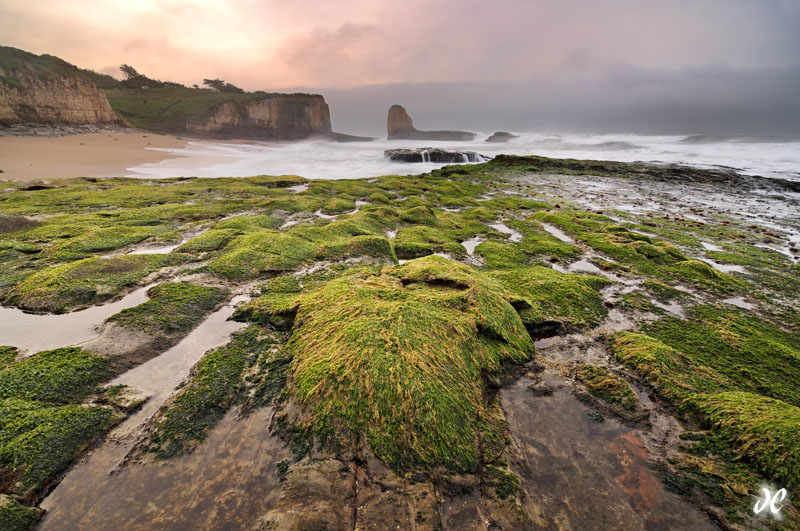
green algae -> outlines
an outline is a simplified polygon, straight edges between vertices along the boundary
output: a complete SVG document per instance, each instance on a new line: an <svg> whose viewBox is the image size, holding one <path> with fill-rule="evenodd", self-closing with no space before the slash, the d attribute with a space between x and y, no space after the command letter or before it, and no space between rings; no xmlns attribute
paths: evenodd
<svg viewBox="0 0 800 531"><path fill-rule="evenodd" d="M218 250L223 248L235 238L240 235L240 231L233 229L216 229L216 228L204 232L186 242L177 248L175 252L184 253L204 253Z"/></svg>
<svg viewBox="0 0 800 531"><path fill-rule="evenodd" d="M190 331L200 320L229 296L229 292L221 288L197 285L184 282L159 284L147 290L149 300L135 307L125 309L107 320L126 328L143 331L154 336L180 334Z"/></svg>
<svg viewBox="0 0 800 531"><path fill-rule="evenodd" d="M105 301L117 295L152 273L163 267L180 263L182 259L180 255L124 255L104 258L94 257L44 269L32 274L6 293L3 303L34 311L63 312Z"/></svg>
<svg viewBox="0 0 800 531"><path fill-rule="evenodd" d="M624 379L610 371L607 367L584 364L580 364L576 369L575 374L577 379L584 384L589 393L610 403L619 405L626 410L633 411L636 407L638 400L636 394L630 386Z"/></svg>
<svg viewBox="0 0 800 531"><path fill-rule="evenodd" d="M15 499L4 494L0 494L0 528L7 531L27 531L34 528L40 519L42 514L42 510L37 508L24 506Z"/></svg>
<svg viewBox="0 0 800 531"><path fill-rule="evenodd" d="M439 257L426 257L395 268L386 269L380 274L361 274L332 280L320 288L301 295L298 304L296 326L288 346L293 358L290 374L290 395L309 415L296 421L298 431L310 430L322 443L335 447L363 436L377 456L394 469L440 466L474 472L480 457L475 434L482 430L494 435L499 429L485 401L485 379L499 379L504 362L521 362L530 358L533 346L518 315L503 296L503 291L497 282L467 267Z"/></svg>
<svg viewBox="0 0 800 531"><path fill-rule="evenodd" d="M19 352L17 348L9 346L0 346L0 371L11 365L15 360Z"/></svg>
<svg viewBox="0 0 800 531"><path fill-rule="evenodd" d="M735 448L738 456L745 459L758 470L787 484L796 485L798 476L798 454L792 441L796 440L800 410L797 390L800 344L796 336L751 316L710 306L697 306L690 313L690 321L667 317L646 325L644 330L653 336L626 332L618 333L611 342L611 351L619 360L653 385L660 394L677 404L681 411L698 417L711 431L710 437L719 444Z"/></svg>
<svg viewBox="0 0 800 531"><path fill-rule="evenodd" d="M541 212L534 215L535 219L556 225L596 250L634 270L653 279L683 281L701 289L720 294L740 292L747 289L747 282L730 274L719 272L705 262L691 259L670 242L655 239L650 236L630 231L603 215L583 212L563 212L557 213Z"/></svg>
<svg viewBox="0 0 800 531"><path fill-rule="evenodd" d="M349 199L338 196L327 201L321 209L322 213L328 215L335 215L354 210L356 206L354 201Z"/></svg>
<svg viewBox="0 0 800 531"><path fill-rule="evenodd" d="M229 343L206 354L193 369L188 382L167 406L144 451L153 453L159 458L165 459L181 455L206 438L208 433L224 415L234 402L243 395L244 388L241 384L243 371L275 342L267 335L263 335L257 327L252 326L235 334Z"/></svg>
<svg viewBox="0 0 800 531"><path fill-rule="evenodd" d="M516 297L514 304L529 331L547 323L554 323L562 331L572 329L583 329L598 325L608 313L599 290L611 283L607 280L597 276L561 273L541 265L532 267L495 271L489 273Z"/></svg>
<svg viewBox="0 0 800 531"><path fill-rule="evenodd" d="M723 294L742 292L746 290L747 286L746 282L732 275L718 271L708 264L698 260L687 260L685 261L677 262L668 267L666 271L670 273L673 278L687 282L696 287L702 288L711 292Z"/></svg>
<svg viewBox="0 0 800 531"><path fill-rule="evenodd" d="M110 361L106 358L88 353L77 347L72 347L40 352L22 360L13 360L17 350L3 346L4 366L0 368L0 484L5 492L16 494L28 501L36 496L50 480L66 468L94 439L102 434L118 419L111 407L79 404L98 390L98 385L111 376Z"/></svg>
<svg viewBox="0 0 800 531"><path fill-rule="evenodd" d="M779 400L741 391L732 391L708 395L702 394L691 397L690 402L704 417L706 422L722 441L728 442L738 449L739 455L754 463L757 469L770 476L784 481L783 485L792 490L796 490L800 485L800 446L796 442L800 436L800 407Z"/></svg>
<svg viewBox="0 0 800 531"><path fill-rule="evenodd" d="M385 259L391 262L396 262L397 258L391 244L387 238L383 236L371 235L360 235L341 241L337 241L329 243L323 243L318 249L316 255L318 259L341 259L349 257L369 257Z"/></svg>
<svg viewBox="0 0 800 531"><path fill-rule="evenodd" d="M261 295L239 306L232 317L237 320L248 320L263 324L269 324L280 329L291 328L297 308L297 303L302 287L295 276L282 276L272 279L262 290Z"/></svg>
<svg viewBox="0 0 800 531"><path fill-rule="evenodd" d="M103 406L83 406L74 404L52 405L15 398L0 399L0 471L0 481L5 485L10 485L8 492L29 498L41 490L49 480L62 471L98 436L107 430L115 421L113 409Z"/></svg>
<svg viewBox="0 0 800 531"><path fill-rule="evenodd" d="M790 333L741 311L711 306L695 306L689 313L690 321L669 317L647 324L643 328L646 333L686 355L696 365L708 367L734 384L734 389L748 391L783 400L800 407L800 396L797 391L797 384L800 380L800 338L795 334Z"/></svg>
<svg viewBox="0 0 800 531"><path fill-rule="evenodd" d="M12 363L0 372L0 398L9 398L14 397L29 400L36 400L56 402L64 402L79 401L95 391L98 384L111 376L110 365L108 358L87 353L78 347L68 347L38 353L25 359Z"/></svg>
<svg viewBox="0 0 800 531"><path fill-rule="evenodd" d="M238 237L227 246L224 253L212 259L208 264L208 269L213 273L231 280L247 280L270 274L293 270L312 259L316 253L316 247L310 242L294 235L273 231L264 230Z"/></svg>

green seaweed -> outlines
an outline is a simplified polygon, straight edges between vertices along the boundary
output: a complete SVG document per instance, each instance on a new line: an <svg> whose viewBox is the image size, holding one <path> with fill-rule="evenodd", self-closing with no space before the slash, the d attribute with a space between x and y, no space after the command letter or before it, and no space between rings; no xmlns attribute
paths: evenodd
<svg viewBox="0 0 800 531"><path fill-rule="evenodd" d="M104 357L88 353L77 347L67 347L38 353L22 360L13 363L0 372L0 398L18 397L28 400L36 400L56 402L70 402L80 400L93 393L99 384L111 375L109 360Z"/></svg>
<svg viewBox="0 0 800 531"><path fill-rule="evenodd" d="M164 283L154 286L147 291L149 300L135 307L125 309L107 320L127 328L143 331L153 335L166 335L179 334L190 330L207 314L227 298L229 294L227 290L215 287L201 286L184 282L178 283Z"/></svg>
<svg viewBox="0 0 800 531"><path fill-rule="evenodd" d="M263 336L257 327L250 327L235 334L229 343L206 354L194 367L188 382L168 405L152 434L145 451L155 454L158 458L165 459L181 455L206 438L208 433L224 415L242 391L240 383L243 372L253 359L272 344L272 340L267 336Z"/></svg>
<svg viewBox="0 0 800 531"><path fill-rule="evenodd" d="M366 273L332 280L322 287L300 295L296 326L288 347L292 355L290 395L310 413L296 422L300 433L310 429L320 442L333 446L363 435L377 456L393 468L442 465L457 470L475 470L479 460L475 437L477 430L497 431L496 423L485 424L492 417L483 397L484 378L499 377L504 362L521 362L530 358L533 346L516 312L502 296L503 290L495 281L465 266L436 256L419 259L377 275Z"/></svg>

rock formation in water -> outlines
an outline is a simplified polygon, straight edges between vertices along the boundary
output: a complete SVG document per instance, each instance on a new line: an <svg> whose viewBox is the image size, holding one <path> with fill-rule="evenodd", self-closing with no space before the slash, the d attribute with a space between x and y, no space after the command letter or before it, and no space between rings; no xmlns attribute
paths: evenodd
<svg viewBox="0 0 800 531"><path fill-rule="evenodd" d="M469 141L474 139L475 135L474 133L458 131L421 131L416 129L411 118L403 107L399 105L392 105L388 111L387 126L388 140L397 139L426 140L445 141Z"/></svg>
<svg viewBox="0 0 800 531"><path fill-rule="evenodd" d="M518 137L518 135L515 135L508 132L499 131L494 133L486 139L486 142L503 143Z"/></svg>
<svg viewBox="0 0 800 531"><path fill-rule="evenodd" d="M479 162L486 162L489 158L473 151L449 150L434 148L418 148L416 149L393 149L384 151L384 156L393 161L415 163L427 162L438 163L456 163Z"/></svg>

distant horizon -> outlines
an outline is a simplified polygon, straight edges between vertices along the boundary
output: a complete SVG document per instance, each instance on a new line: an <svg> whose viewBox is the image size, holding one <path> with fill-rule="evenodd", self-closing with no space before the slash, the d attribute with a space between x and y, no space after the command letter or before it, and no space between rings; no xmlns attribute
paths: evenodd
<svg viewBox="0 0 800 531"><path fill-rule="evenodd" d="M129 64L147 76L188 85L201 84L204 78L219 78L250 91L291 92L297 90L323 94L330 105L336 130L374 135L384 129L385 112L392 103L404 104L420 128L548 130L559 129L587 132L778 134L800 134L800 2L789 0L719 0L646 3L630 0L588 3L575 0L528 2L505 0L489 4L478 0L393 1L343 0L334 4L318 0L289 4L275 0L147 0L123 5L109 0L78 0L66 4L52 0L31 3L12 0L0 6L0 32L6 44L37 54L52 54L80 67L119 77L119 64Z"/></svg>

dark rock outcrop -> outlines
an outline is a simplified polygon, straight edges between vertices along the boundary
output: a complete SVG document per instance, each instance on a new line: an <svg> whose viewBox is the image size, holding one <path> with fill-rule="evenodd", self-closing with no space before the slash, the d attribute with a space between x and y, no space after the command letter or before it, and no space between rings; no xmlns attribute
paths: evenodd
<svg viewBox="0 0 800 531"><path fill-rule="evenodd" d="M419 131L413 126L413 122L411 118L403 107L399 105L392 105L388 111L387 126L388 140L397 139L426 140L443 141L469 141L474 139L475 135L474 133L458 131Z"/></svg>
<svg viewBox="0 0 800 531"><path fill-rule="evenodd" d="M372 137L353 135L335 132L332 132L325 135L325 137L332 141L341 143L360 142L370 142L375 140L377 138Z"/></svg>
<svg viewBox="0 0 800 531"><path fill-rule="evenodd" d="M473 151L446 150L435 148L418 148L416 149L393 149L384 151L384 156L393 161L415 163L427 162L438 163L453 163L484 162L490 159Z"/></svg>
<svg viewBox="0 0 800 531"><path fill-rule="evenodd" d="M508 132L499 131L494 133L486 139L486 142L492 142L499 143L506 142L515 138L518 138L518 135L515 135Z"/></svg>

